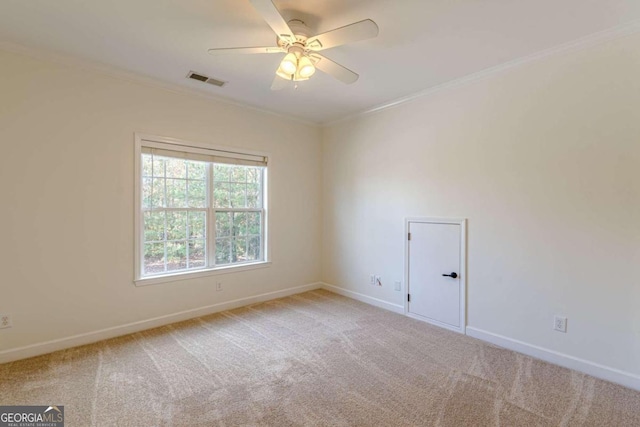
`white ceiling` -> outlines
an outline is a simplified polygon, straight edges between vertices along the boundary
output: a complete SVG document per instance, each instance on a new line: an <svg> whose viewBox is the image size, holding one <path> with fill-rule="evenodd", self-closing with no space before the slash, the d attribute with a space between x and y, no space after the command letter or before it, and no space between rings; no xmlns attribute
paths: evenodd
<svg viewBox="0 0 640 427"><path fill-rule="evenodd" d="M275 45L275 35L247 0L0 0L0 41L87 59L234 100L239 102L321 123L341 118L441 84L599 32L640 20L640 0L632 0L274 0L286 19L300 18L318 33L368 18L375 20L381 31L377 38L327 50L322 53L361 75L355 84L345 85L319 72L298 88L274 92L269 89L281 55L239 55L214 57L207 53L207 48ZM220 88L185 79L190 69L230 83Z"/></svg>

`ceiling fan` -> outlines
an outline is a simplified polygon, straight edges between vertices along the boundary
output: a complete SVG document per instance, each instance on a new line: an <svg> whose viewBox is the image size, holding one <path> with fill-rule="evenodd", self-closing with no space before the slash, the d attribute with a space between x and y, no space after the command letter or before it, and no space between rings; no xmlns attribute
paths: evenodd
<svg viewBox="0 0 640 427"><path fill-rule="evenodd" d="M241 54L272 53L286 53L277 70L271 89L276 90L283 88L287 83L308 80L318 69L347 84L354 83L360 77L356 73L322 55L319 51L348 43L372 38L378 36L378 26L374 21L367 19L317 35L311 35L310 30L303 21L295 19L286 22L271 0L248 0L277 35L277 46L258 47L222 48L209 49L208 52L213 55L240 53Z"/></svg>

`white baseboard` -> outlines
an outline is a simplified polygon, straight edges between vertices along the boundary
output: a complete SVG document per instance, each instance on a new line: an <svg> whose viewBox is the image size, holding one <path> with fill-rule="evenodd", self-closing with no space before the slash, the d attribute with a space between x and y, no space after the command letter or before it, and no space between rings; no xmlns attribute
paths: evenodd
<svg viewBox="0 0 640 427"><path fill-rule="evenodd" d="M324 289L350 298L381 308L401 314L404 314L404 307L401 305L395 304L363 294L345 289L340 287L323 282L320 286Z"/></svg>
<svg viewBox="0 0 640 427"><path fill-rule="evenodd" d="M323 284L319 282L252 296L179 312L146 320L126 324L63 338L30 345L22 347L0 351L0 364L45 354L61 350L133 333L218 312L305 292L321 288Z"/></svg>
<svg viewBox="0 0 640 427"><path fill-rule="evenodd" d="M405 315L410 318L424 322L442 328L461 334L465 334L465 327L457 327L432 319L428 318L408 312L406 312Z"/></svg>
<svg viewBox="0 0 640 427"><path fill-rule="evenodd" d="M467 326L466 331L467 335L523 354L590 375L594 377L622 385L640 391L640 376L613 368L541 347L503 336L472 327Z"/></svg>
<svg viewBox="0 0 640 427"><path fill-rule="evenodd" d="M548 362L574 370L633 389L640 391L640 376L586 360L503 336L476 328L467 326L466 334L474 338ZM404 315L404 306L395 304L336 286L322 282L321 287L326 290L378 307Z"/></svg>

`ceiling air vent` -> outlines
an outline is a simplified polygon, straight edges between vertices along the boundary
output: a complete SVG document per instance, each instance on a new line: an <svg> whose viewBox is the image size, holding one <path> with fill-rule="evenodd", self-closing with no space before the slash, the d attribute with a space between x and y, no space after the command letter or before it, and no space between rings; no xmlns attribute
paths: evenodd
<svg viewBox="0 0 640 427"><path fill-rule="evenodd" d="M212 78L190 71L187 77L189 78L216 86L220 87L225 86L226 82Z"/></svg>

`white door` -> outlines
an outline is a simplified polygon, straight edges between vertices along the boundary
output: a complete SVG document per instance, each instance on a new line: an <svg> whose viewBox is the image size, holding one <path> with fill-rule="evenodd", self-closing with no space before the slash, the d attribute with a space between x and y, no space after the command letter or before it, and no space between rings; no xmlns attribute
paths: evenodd
<svg viewBox="0 0 640 427"><path fill-rule="evenodd" d="M407 259L408 279L407 311L409 315L448 328L464 332L464 273L463 269L464 220L448 222L429 222L407 221L408 235Z"/></svg>

